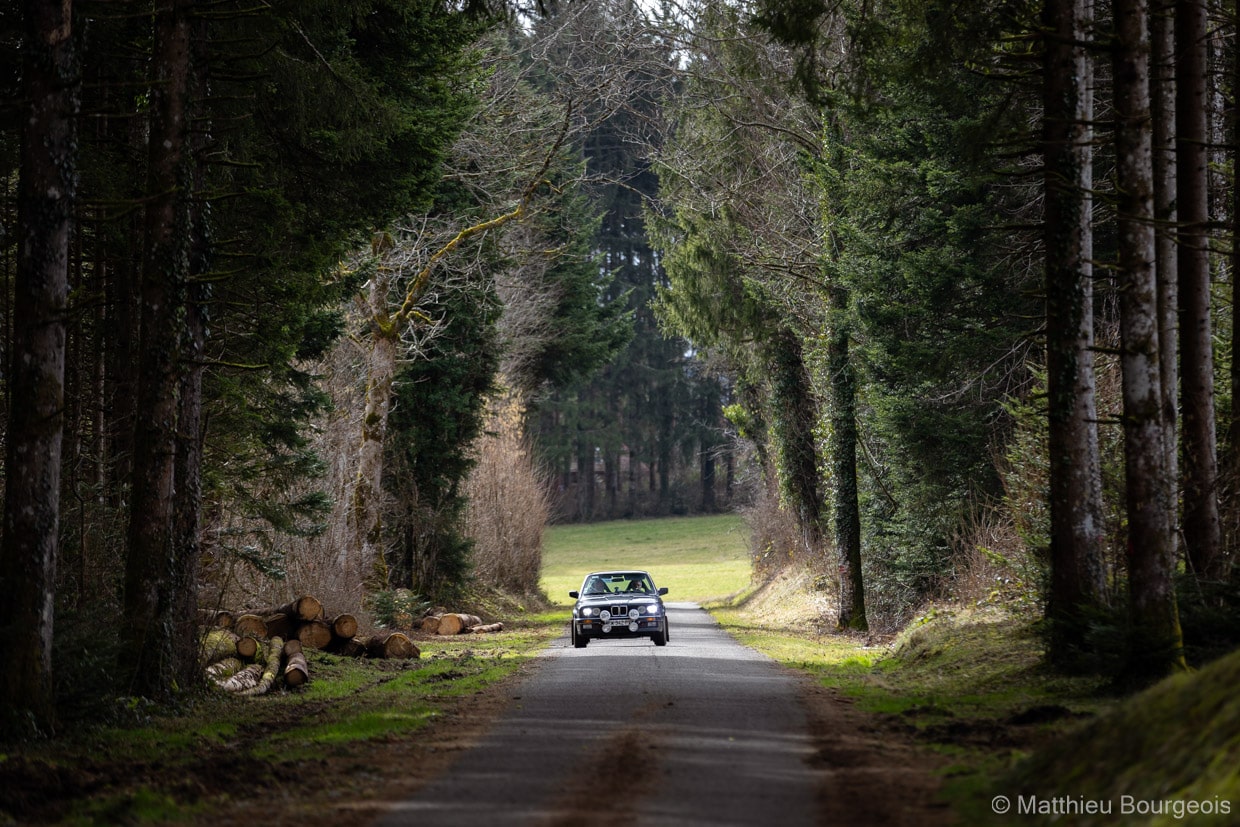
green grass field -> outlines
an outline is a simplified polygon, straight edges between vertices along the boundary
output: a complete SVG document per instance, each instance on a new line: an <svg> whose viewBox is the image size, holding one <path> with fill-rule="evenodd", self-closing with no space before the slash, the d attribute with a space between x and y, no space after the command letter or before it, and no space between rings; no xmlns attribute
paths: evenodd
<svg viewBox="0 0 1240 827"><path fill-rule="evenodd" d="M649 571L658 586L669 588L668 600L701 602L731 595L747 587L750 581L750 564L747 543L747 530L738 515L621 521L591 524L554 526L545 535L541 584L549 597L559 605L572 605L567 591L578 589L585 574L591 571L618 568L631 568Z"/></svg>

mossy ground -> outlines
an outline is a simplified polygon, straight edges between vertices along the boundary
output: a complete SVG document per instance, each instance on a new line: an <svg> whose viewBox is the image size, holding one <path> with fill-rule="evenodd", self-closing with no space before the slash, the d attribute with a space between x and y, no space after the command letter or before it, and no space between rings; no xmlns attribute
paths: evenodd
<svg viewBox="0 0 1240 827"><path fill-rule="evenodd" d="M803 612L799 622L789 623L786 594L774 607L759 588L756 599L712 607L715 615L739 640L800 671L865 712L888 737L906 739L936 761L943 780L940 794L963 824L1232 824L1240 814L1240 652L1227 656L1193 674L1174 676L1137 695L1119 696L1105 677L1067 677L1048 668L1035 618L993 610L963 610L957 607L930 610L893 639L833 634L814 627ZM1092 816L1072 811L1043 815L1015 811L1023 801L1061 799L1110 803L1111 814ZM1006 796L1013 810L997 815L993 805L996 796ZM1121 811L1127 802L1150 802L1144 813ZM1213 810L1210 815L1192 814L1188 801Z"/></svg>
<svg viewBox="0 0 1240 827"><path fill-rule="evenodd" d="M512 619L504 633L419 641L422 658L405 661L344 658L320 652L308 652L312 680L304 689L248 699L202 692L175 711L151 713L124 726L94 728L81 725L51 742L0 746L0 824L193 824L252 813L263 824L301 823L306 817L330 812L333 826L364 817L339 807L389 786L415 785L438 754L454 752L503 705L505 682L565 627L568 614L559 610Z"/></svg>

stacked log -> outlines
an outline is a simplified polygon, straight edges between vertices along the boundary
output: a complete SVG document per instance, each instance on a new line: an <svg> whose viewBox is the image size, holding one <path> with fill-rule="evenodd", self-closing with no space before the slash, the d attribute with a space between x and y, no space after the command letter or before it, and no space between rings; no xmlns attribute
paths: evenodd
<svg viewBox="0 0 1240 827"><path fill-rule="evenodd" d="M254 613L244 613L234 619L232 631L240 637L249 636L259 639L267 638L269 634L266 623L262 616Z"/></svg>
<svg viewBox="0 0 1240 827"><path fill-rule="evenodd" d="M199 611L200 625L215 627L223 629L228 629L232 627L234 621L234 617L232 613L226 610L203 609Z"/></svg>
<svg viewBox="0 0 1240 827"><path fill-rule="evenodd" d="M239 693L257 686L262 676L264 666L260 664L251 664L224 679L217 682L217 686L225 691Z"/></svg>
<svg viewBox="0 0 1240 827"><path fill-rule="evenodd" d="M245 666L244 662L238 657L226 657L207 666L206 671L207 676L217 683L224 680L241 671Z"/></svg>
<svg viewBox="0 0 1240 827"><path fill-rule="evenodd" d="M359 636L359 623L354 615L343 613L328 617L321 602L309 595L304 595L283 606L235 613L223 611L203 613L202 622L212 627L202 635L201 657L207 677L223 690L245 695L265 694L282 681L289 689L304 686L310 678L306 649L320 649L351 657L418 658L421 652L406 633L387 631L368 637ZM460 614L461 624L480 623L476 616Z"/></svg>
<svg viewBox="0 0 1240 827"><path fill-rule="evenodd" d="M447 613L440 616L438 635L455 635L463 633L473 626L482 624L481 619L476 616L459 613Z"/></svg>
<svg viewBox="0 0 1240 827"><path fill-rule="evenodd" d="M303 622L298 628L296 636L304 648L317 649L327 649L332 642L333 638L332 626L322 619L316 619L311 621Z"/></svg>
<svg viewBox="0 0 1240 827"><path fill-rule="evenodd" d="M208 665L223 659L237 654L237 648L238 636L234 633L227 629L220 628L209 631L204 637L200 649L200 661L204 664Z"/></svg>
<svg viewBox="0 0 1240 827"><path fill-rule="evenodd" d="M269 634L286 640L298 638L298 623L292 615L281 612L265 614L263 618Z"/></svg>
<svg viewBox="0 0 1240 827"><path fill-rule="evenodd" d="M355 617L350 614L339 614L331 622L332 633L335 638L344 639L351 639L357 635L358 629L358 623Z"/></svg>
<svg viewBox="0 0 1240 827"><path fill-rule="evenodd" d="M407 635L397 631L388 631L373 636L365 642L365 652L372 657L406 659L420 657L420 650Z"/></svg>
<svg viewBox="0 0 1240 827"><path fill-rule="evenodd" d="M300 687L309 681L309 672L308 665L299 640L293 639L285 642L284 649L285 663L283 671L283 677L286 684L291 688Z"/></svg>

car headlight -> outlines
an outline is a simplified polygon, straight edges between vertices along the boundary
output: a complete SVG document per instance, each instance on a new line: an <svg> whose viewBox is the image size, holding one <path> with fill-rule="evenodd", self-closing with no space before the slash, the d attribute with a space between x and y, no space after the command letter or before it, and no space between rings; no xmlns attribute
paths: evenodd
<svg viewBox="0 0 1240 827"><path fill-rule="evenodd" d="M603 621L607 621L612 617L609 611L604 609L600 611L600 617Z"/></svg>
<svg viewBox="0 0 1240 827"><path fill-rule="evenodd" d="M593 616L595 609L590 607L585 608L581 609L581 615L587 617Z"/></svg>
<svg viewBox="0 0 1240 827"><path fill-rule="evenodd" d="M640 612L636 607L629 609L628 616L630 619L635 620L640 616Z"/></svg>
<svg viewBox="0 0 1240 827"><path fill-rule="evenodd" d="M659 604L655 603L654 604L650 604L645 607L648 613L652 615L657 615L659 612Z"/></svg>

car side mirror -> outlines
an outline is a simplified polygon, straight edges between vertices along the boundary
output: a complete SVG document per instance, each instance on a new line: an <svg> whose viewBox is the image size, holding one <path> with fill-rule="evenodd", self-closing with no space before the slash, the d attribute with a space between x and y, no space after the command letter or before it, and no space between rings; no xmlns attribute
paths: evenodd
<svg viewBox="0 0 1240 827"><path fill-rule="evenodd" d="M575 598L575 599L579 597L579 592L577 591L569 591L568 594L571 598Z"/></svg>
<svg viewBox="0 0 1240 827"><path fill-rule="evenodd" d="M668 594L668 590L669 591L667 587L662 587L658 589L658 594L660 595L664 595Z"/></svg>

